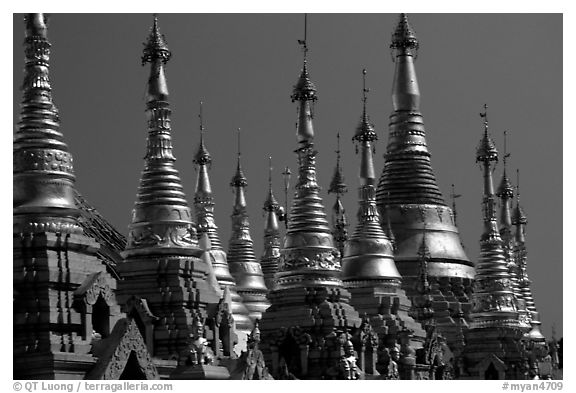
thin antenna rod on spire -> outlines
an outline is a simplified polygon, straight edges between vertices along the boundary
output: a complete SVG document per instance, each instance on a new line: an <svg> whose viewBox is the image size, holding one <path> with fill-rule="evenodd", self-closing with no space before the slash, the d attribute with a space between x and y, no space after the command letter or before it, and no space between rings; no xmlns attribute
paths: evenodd
<svg viewBox="0 0 576 393"><path fill-rule="evenodd" d="M451 197L452 199L452 207L454 219L454 223L456 224L457 213L456 204L456 199L462 196L462 194L456 194L455 191L455 185L453 184L451 185L452 189Z"/></svg>
<svg viewBox="0 0 576 393"><path fill-rule="evenodd" d="M520 180L519 169L517 169L517 187L516 185L517 192L517 196L519 199L520 193Z"/></svg>
<svg viewBox="0 0 576 393"><path fill-rule="evenodd" d="M272 162L272 158L273 157L269 156L269 174L268 178L269 188L272 189L272 169L273 171Z"/></svg>
<svg viewBox="0 0 576 393"><path fill-rule="evenodd" d="M302 40L298 40L298 42L302 47L302 49L304 53L304 60L306 63L307 54L308 50L307 43L307 14L304 14L305 18L304 25L304 39Z"/></svg>
<svg viewBox="0 0 576 393"><path fill-rule="evenodd" d="M284 182L285 202L285 226L287 229L288 225L288 219L289 215L288 210L289 209L288 204L288 192L290 183L290 179L291 173L290 168L286 166L282 174L284 178Z"/></svg>
<svg viewBox="0 0 576 393"><path fill-rule="evenodd" d="M371 90L366 88L366 77L367 71L365 68L362 70L363 78L363 102L365 107L367 100L367 93Z"/></svg>
<svg viewBox="0 0 576 393"><path fill-rule="evenodd" d="M204 131L203 120L203 101L200 101L199 104L199 116L198 114L199 119L200 129L202 135Z"/></svg>
<svg viewBox="0 0 576 393"><path fill-rule="evenodd" d="M237 128L237 153L239 159L241 156L241 128Z"/></svg>
<svg viewBox="0 0 576 393"><path fill-rule="evenodd" d="M505 130L503 133L504 135L504 152L503 159L504 171L506 168L507 158L510 157L510 153L507 152L507 132L509 132Z"/></svg>
<svg viewBox="0 0 576 393"><path fill-rule="evenodd" d="M484 119L484 123L485 133L487 133L488 129L488 125L487 108L487 104L484 104L484 112L482 113L480 113L480 117Z"/></svg>

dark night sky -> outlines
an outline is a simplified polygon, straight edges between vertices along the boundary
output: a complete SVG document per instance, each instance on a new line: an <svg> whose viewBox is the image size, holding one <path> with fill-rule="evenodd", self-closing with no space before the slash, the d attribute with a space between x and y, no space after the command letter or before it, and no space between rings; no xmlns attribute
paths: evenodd
<svg viewBox="0 0 576 393"><path fill-rule="evenodd" d="M459 228L469 259L477 260L481 230L481 172L475 164L475 150L483 129L479 113L487 102L491 132L502 153L503 130L509 131L509 174L515 184L515 168L521 168L521 201L528 218L528 270L546 336L551 336L551 325L555 324L558 337L562 335L562 71L563 19L561 14L414 14L409 17L421 43L417 66L428 143L436 176L448 203L452 183L456 184ZM296 173L295 134L296 108L289 97L302 65L302 55L296 40L303 38L303 14L161 14L158 21L174 56L166 67L172 107L172 137L177 164L188 199L192 203L196 174L192 161L198 142L198 102L203 99L207 147L213 156L211 179L216 201L216 220L223 244L228 244L233 196L228 184L235 168L235 129L243 129L243 166L249 182L248 204L257 256L261 254L263 229L262 204L266 194L268 154L272 156L275 168L274 188L279 201L284 201L280 172L286 164ZM51 75L54 100L62 117L62 130L74 156L78 190L122 233L126 233L141 173L146 143L144 96L149 69L140 65L141 50L153 18L146 14L52 14L49 27L49 38L53 45ZM332 207L334 196L325 194L335 165L336 132L341 132L344 173L350 190L344 200L353 228L355 221L358 160L350 140L361 115L361 70L366 67L369 92L368 111L379 135L375 165L380 174L387 140L387 121L392 109L390 95L394 67L388 47L397 16L393 14L310 14L308 20L309 70L319 95L314 122L318 155L318 174L326 207ZM24 29L21 15L14 15L13 122L18 121L22 74ZM496 182L500 181L501 165L496 169Z"/></svg>

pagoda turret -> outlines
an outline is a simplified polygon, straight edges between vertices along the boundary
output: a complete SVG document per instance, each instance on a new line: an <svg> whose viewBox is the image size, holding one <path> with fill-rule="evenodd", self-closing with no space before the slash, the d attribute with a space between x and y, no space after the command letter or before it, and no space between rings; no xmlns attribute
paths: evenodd
<svg viewBox="0 0 576 393"><path fill-rule="evenodd" d="M194 335L195 321L207 321L210 305L218 303L220 296L209 283L210 270L202 258L203 250L199 248L196 230L173 155L171 129L171 113L165 67L171 56L165 38L161 35L156 15L143 51L142 65L150 64L150 74L147 85L146 102L146 113L148 130L144 169L142 173L128 234L126 248L123 254L124 262L116 267L123 278L119 285L119 297L123 304L146 304L151 313L158 318L157 323L141 321L151 333L149 347L153 349L154 357L167 360L177 358L179 366L185 366L190 350L189 345Z"/></svg>
<svg viewBox="0 0 576 393"><path fill-rule="evenodd" d="M302 71L291 97L298 106L298 121L296 131L299 146L297 150L299 170L283 248L275 277L276 287L269 293L270 307L263 315L260 327L262 334L262 349L269 369L275 378L280 377L284 363L290 373L301 379L318 379L337 366L348 333L347 329L360 326L361 321L359 315L349 303L350 293L344 289L340 276L340 263L319 191L320 187L317 182L312 115L312 103L317 100L317 91L308 74L306 56L307 48L305 39L303 43L305 56Z"/></svg>
<svg viewBox="0 0 576 393"><path fill-rule="evenodd" d="M427 146L425 128L420 108L420 93L415 66L415 62L420 44L405 14L401 14L390 45L395 66L392 93L393 112L390 116L388 142L384 166L377 189L376 198L381 217L389 219L395 240L395 263L403 279L403 286L409 297L416 296L415 285L419 275L420 259L418 252L425 231L431 256L427 266L430 285L437 288L444 299L433 304L434 316L438 331L449 336L446 329L450 330L457 325L454 318L460 308L467 316L470 308L469 298L474 271L473 265L465 254L451 208L446 204L437 183L431 163L431 155ZM452 341L448 337L448 344L452 346ZM385 229L388 223L382 222Z"/></svg>
<svg viewBox="0 0 576 393"><path fill-rule="evenodd" d="M514 253L514 237L512 225L512 202L514 195L514 189L507 174L507 162L510 155L507 151L507 132L504 130L504 152L502 160L503 164L503 171L501 180L496 192L496 196L500 199L500 208L499 231L510 278L513 292L517 299L519 316L521 324L528 330L530 329L529 318L525 302L520 293L518 277L519 270Z"/></svg>
<svg viewBox="0 0 576 393"><path fill-rule="evenodd" d="M249 311L249 315L253 322L260 319L263 313L270 305L266 297L268 290L265 284L261 266L255 256L252 239L250 233L250 227L246 204L245 189L248 183L241 166L240 137L240 129L238 129L238 155L236 171L230 183L234 190L235 196L232 217L232 231L227 255L230 271L235 279L237 291L242 298L244 304Z"/></svg>
<svg viewBox="0 0 576 393"><path fill-rule="evenodd" d="M489 379L494 371L501 368L497 362L504 362L508 367L498 379L516 379L521 377L520 370L524 362L520 343L523 333L519 319L517 300L514 294L498 226L496 211L496 204L492 176L498 156L495 145L488 133L488 119L485 105L485 111L479 115L484 119L484 132L476 153L476 161L481 167L483 175L483 231L480 241L480 256L477 264L472 301L473 305L470 315L471 321L466 337L466 346L463 353L467 365L468 376L473 379Z"/></svg>
<svg viewBox="0 0 576 393"><path fill-rule="evenodd" d="M261 266L264 276L265 284L269 291L275 289L274 275L278 268L278 264L280 256L280 242L279 213L280 205L274 196L272 185L272 158L269 156L269 166L268 189L267 196L263 207L265 219L263 253L261 259Z"/></svg>
<svg viewBox="0 0 576 393"><path fill-rule="evenodd" d="M538 343L545 342L545 338L540 329L541 324L538 311L537 311L530 286L532 281L528 278L527 267L527 254L525 234L527 219L523 209L520 204L519 170L517 170L517 181L516 204L512 217L512 223L515 227L514 246L514 256L519 272L518 277L519 295L519 299L524 302L529 324L531 328L528 334L528 338L532 341Z"/></svg>
<svg viewBox="0 0 576 393"><path fill-rule="evenodd" d="M340 253L340 258L342 258L345 243L348 238L348 232L347 228L349 225L345 210L341 198L343 194L347 192L347 187L344 181L341 168L340 143L340 135L338 132L337 137L337 160L335 169L328 191L329 194L333 193L336 194L336 199L332 209L332 232L337 248Z"/></svg>
<svg viewBox="0 0 576 393"><path fill-rule="evenodd" d="M75 204L76 191L73 159L60 128L60 115L53 101L49 72L51 44L48 39L47 17L43 14L25 14L25 63L20 118L13 142L13 379L84 379L97 363L103 368L113 366L120 375L126 367L111 359L107 364L98 360L97 345L102 344L115 348L108 339L114 330L119 341L129 333L117 331L118 321L126 322L116 299L116 281L107 271L106 264L99 258L100 244L82 231L81 210ZM142 378L157 376L156 369L152 366L141 372ZM144 345L142 336L132 335L134 347ZM142 366L142 358L151 356L145 350L140 352L136 366Z"/></svg>
<svg viewBox="0 0 576 393"><path fill-rule="evenodd" d="M342 263L342 277L345 286L352 294L351 303L360 314L370 317L372 327L378 334L381 342L391 349L400 342L399 332L409 328L413 334L410 344L414 350L422 347L426 334L420 325L408 313L412 305L401 286L402 278L396 267L393 252L393 245L383 230L376 204L376 179L373 160L377 135L366 112L367 94L368 90L365 85L366 70L363 70L363 110L360 122L352 139L361 155L359 175L360 183L358 190L359 206L357 214L357 226L345 245ZM409 369L415 366L401 363L402 375L411 375ZM387 366L382 365L378 370L381 374L387 372Z"/></svg>
<svg viewBox="0 0 576 393"><path fill-rule="evenodd" d="M232 313L237 329L243 333L240 338L239 348L245 348L247 338L253 328L253 324L249 316L249 312L237 291L234 277L231 275L227 261L227 256L220 241L214 217L214 207L215 205L209 175L209 168L212 163L212 158L205 145L204 136L205 129L203 124L202 103L201 101L199 118L200 120L200 140L198 150L194 157L194 162L197 166L198 173L196 183L194 199L194 204L197 222L197 229L199 236L206 233L210 239L212 259L215 276L222 289L229 287L232 303Z"/></svg>

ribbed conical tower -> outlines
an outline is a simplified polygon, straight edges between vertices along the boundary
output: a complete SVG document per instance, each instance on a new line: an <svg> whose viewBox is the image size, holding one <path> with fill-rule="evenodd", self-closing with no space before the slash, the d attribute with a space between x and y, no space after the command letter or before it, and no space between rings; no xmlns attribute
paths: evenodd
<svg viewBox="0 0 576 393"><path fill-rule="evenodd" d="M214 217L214 200L208 170L212 162L212 158L205 145L204 136L204 129L202 113L202 103L200 103L200 141L197 153L194 158L194 162L197 166L198 176L197 176L194 200L194 204L197 222L197 230L199 235L208 234L211 244L211 254L213 258L213 266L216 277L222 289L229 287L232 300L232 314L238 330L244 333L242 339L245 340L250 333L253 326L249 313L236 289L236 284L234 279L230 272L226 254L220 241ZM245 342L239 346L244 347Z"/></svg>
<svg viewBox="0 0 576 393"><path fill-rule="evenodd" d="M376 204L376 179L373 161L374 143L378 138L373 126L370 122L366 111L367 91L365 84L366 70L363 70L364 83L363 94L363 111L361 120L352 139L356 143L361 155L359 175L360 183L358 190L359 206L357 214L358 221L355 230L345 245L342 263L342 279L352 295L351 303L360 314L369 316L372 326L379 336L382 343L391 348L400 343L398 333L405 328L412 330L415 340L411 340L411 346L418 348L422 346L426 335L420 324L416 322L408 314L412 305L405 293L400 287L402 279L395 265L392 244L383 230ZM386 368L377 370L386 374Z"/></svg>
<svg viewBox="0 0 576 393"><path fill-rule="evenodd" d="M340 258L342 258L345 243L348 238L348 232L347 228L349 225L345 210L341 200L342 195L347 192L347 187L345 183L341 168L340 143L340 135L338 132L337 137L337 160L335 169L328 191L329 194L333 193L336 194L336 199L332 209L332 232L337 248L340 253Z"/></svg>
<svg viewBox="0 0 576 393"><path fill-rule="evenodd" d="M109 336L117 321L123 317L115 295L116 281L106 272L106 266L97 256L100 246L95 240L85 235L79 224L80 209L75 206L75 179L72 156L60 130L60 116L52 100L52 89L49 77L51 44L48 40L47 20L44 14L25 14L25 62L20 119L13 143L13 379L83 379L98 359L93 351L94 331L104 339ZM88 311L94 305L95 319L86 318Z"/></svg>
<svg viewBox="0 0 576 393"><path fill-rule="evenodd" d="M68 233L82 233L76 219L80 214L74 203L74 185L75 179L72 156L60 130L60 120L59 113L52 100L52 90L49 77L50 43L47 38L46 20L44 14L28 14L25 19L26 27L24 80L22 86L23 97L21 105L20 121L13 142L13 222L14 232L25 232L29 233L46 231Z"/></svg>
<svg viewBox="0 0 576 393"><path fill-rule="evenodd" d="M146 99L146 109L148 132L145 161L129 231L123 263L119 264L118 270L123 279L119 284L119 299L125 304L136 299L144 299L153 315L160 318L153 328L153 342L154 356L161 359L178 359L181 366L189 354L188 346L194 333L193 321L197 318L203 320L207 318L209 305L218 303L219 295L209 284L209 268L202 259L203 250L198 247L197 235L172 151L169 95L165 73L165 65L171 56L164 37L160 32L156 16L143 52L142 65L150 64L150 76L148 80Z"/></svg>
<svg viewBox="0 0 576 393"><path fill-rule="evenodd" d="M439 330L456 326L456 310L460 309L467 315L470 309L469 298L474 271L473 265L464 252L451 208L447 206L437 184L431 163L431 155L427 147L425 127L420 109L420 94L415 67L419 42L405 14L401 14L392 38L391 48L395 65L392 93L393 111L390 117L388 142L384 166L377 189L376 199L381 216L389 218L395 241L395 257L396 265L403 278L403 285L409 297L418 295L414 290L420 266L418 251L425 228L431 257L427 267L430 285L437 288L444 301L434 303L435 319Z"/></svg>
<svg viewBox="0 0 576 393"><path fill-rule="evenodd" d="M531 326L531 329L528 334L528 338L535 342L545 342L545 338L539 329L541 324L538 311L537 311L530 286L531 282L528 276L527 269L527 254L525 234L525 230L527 223L527 218L520 204L519 177L519 170L517 173L517 187L516 204L512 218L512 223L516 228L515 233L514 256L519 272L518 276L519 298L524 302L526 310L528 313L528 320Z"/></svg>
<svg viewBox="0 0 576 393"><path fill-rule="evenodd" d="M510 155L507 151L507 132L504 130L504 138L503 171L502 176L496 195L500 200L499 232L501 237L504 254L508 268L513 292L516 297L518 306L519 318L521 323L525 329L530 329L529 318L526 308L525 302L520 293L518 276L519 270L514 254L514 237L512 225L512 202L514 195L514 190L507 174L507 160Z"/></svg>
<svg viewBox="0 0 576 393"><path fill-rule="evenodd" d="M255 256L252 239L250 233L250 227L246 204L245 189L248 183L241 166L240 139L240 130L238 130L238 158L236 171L230 183L234 190L235 196L232 217L232 231L227 255L230 272L235 278L237 290L249 312L250 318L254 321L261 319L263 313L270 305L266 297L268 290L265 284L262 269Z"/></svg>
<svg viewBox="0 0 576 393"><path fill-rule="evenodd" d="M476 152L476 161L481 165L483 176L483 224L484 228L480 241L480 255L476 268L470 328L466 334L467 344L464 350L464 356L467 360L469 375L475 379L485 378L484 371L478 368L485 359L495 356L506 364L509 369L506 374L506 378L519 378L519 369L523 362L520 341L523 334L519 320L517 301L513 291L497 220L496 207L492 175L498 155L495 145L488 133L488 121L486 111L480 115L484 118L484 133ZM515 368L509 367L514 364Z"/></svg>
<svg viewBox="0 0 576 393"><path fill-rule="evenodd" d="M172 150L172 144L170 119L171 111L168 99L169 95L164 66L172 56L158 27L156 17L143 53L142 64L151 63L146 98L146 110L148 125L148 136L144 170L142 174L127 240L125 257L161 250L166 253L179 253L181 249L189 249L198 245L196 231L192 222L192 216L183 189L178 170L174 167L175 159Z"/></svg>
<svg viewBox="0 0 576 393"><path fill-rule="evenodd" d="M275 377L279 376L281 361L285 362L290 372L300 379L317 379L322 377L327 370L338 362L340 346L347 340L333 342L335 338L346 333L346 329L360 325L360 317L349 303L350 294L343 288L340 276L340 263L322 201L319 195L320 188L317 182L315 163L316 152L313 145L314 134L312 122L311 104L317 99L315 88L309 77L305 58L301 74L291 97L298 105L297 137L299 144L297 151L299 168L295 194L292 204L284 246L281 253L278 271L275 276L276 288L268 294L272 306L264 313L260 326L262 333L263 350L267 365ZM307 41L303 40L305 55ZM326 346L335 345L331 351ZM320 345L311 345L313 341Z"/></svg>
<svg viewBox="0 0 576 393"><path fill-rule="evenodd" d="M263 207L265 219L263 252L260 263L264 276L266 287L272 291L275 287L274 274L277 272L280 255L280 234L278 213L280 206L274 195L272 185L272 160L269 156L269 176L268 181L269 185L266 199Z"/></svg>

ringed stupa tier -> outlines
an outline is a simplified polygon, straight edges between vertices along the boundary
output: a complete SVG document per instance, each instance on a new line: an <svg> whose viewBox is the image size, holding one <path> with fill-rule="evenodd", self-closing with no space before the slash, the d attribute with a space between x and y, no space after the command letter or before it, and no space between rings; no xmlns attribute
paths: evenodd
<svg viewBox="0 0 576 393"><path fill-rule="evenodd" d="M209 175L209 168L212 162L212 158L205 145L204 136L205 131L203 122L202 111L202 101L200 104L200 141L197 153L194 157L194 162L197 166L198 175L197 175L194 199L194 204L197 222L197 229L199 237L205 233L209 236L211 247L210 252L215 276L222 289L229 287L230 294L232 302L232 313L237 329L244 334L240 339L244 341L239 347L244 347L248 336L252 330L253 324L249 316L249 311L243 303L241 298L236 289L236 283L234 278L231 274L227 260L227 256L222 246L218 233L218 228L215 223L214 210L215 205Z"/></svg>
<svg viewBox="0 0 576 393"><path fill-rule="evenodd" d="M399 333L405 329L411 330L413 335L410 341L410 345L414 351L422 346L427 335L420 325L409 314L412 304L401 287L402 278L396 267L393 252L393 245L383 230L376 204L376 177L374 168L373 157L377 135L366 112L367 92L365 85L366 70L363 70L364 84L363 111L360 122L352 139L356 144L361 156L359 173L360 185L358 189L359 206L357 214L358 222L354 231L345 244L342 262L342 277L345 286L352 295L351 303L361 315L367 315L374 331L378 333L381 342L391 350L400 340ZM377 369L381 374L387 372L386 368ZM404 368L414 366L401 364Z"/></svg>
<svg viewBox="0 0 576 393"><path fill-rule="evenodd" d="M241 165L240 140L240 129L238 129L238 155L236 171L230 183L235 195L232 217L232 231L227 255L230 271L235 279L237 291L242 298L244 304L248 310L252 322L261 319L263 313L270 305L266 297L268 290L265 284L264 277L261 266L255 256L253 242L250 233L250 227L245 192L248 182Z"/></svg>
<svg viewBox="0 0 576 393"><path fill-rule="evenodd" d="M266 198L263 207L265 217L263 254L260 260L261 267L264 275L265 284L269 291L275 288L274 276L278 268L278 264L280 256L280 244L279 213L280 205L275 197L272 187L272 158L269 156L269 167L268 190Z"/></svg>
<svg viewBox="0 0 576 393"><path fill-rule="evenodd" d="M305 40L301 41L305 56L302 71L291 97L298 106L298 119L296 133L298 144L297 150L299 170L285 238L275 279L276 287L268 294L271 305L263 315L260 327L266 364L274 377L279 377L285 364L290 373L301 379L320 379L330 369L337 366L349 329L360 326L361 320L358 314L350 304L350 293L343 288L338 250L335 248L331 230L319 192L320 188L317 181L315 160L317 152L314 148L314 134L311 105L317 98L317 91L308 74L306 57L307 49Z"/></svg>
<svg viewBox="0 0 576 393"><path fill-rule="evenodd" d="M484 132L476 153L476 162L481 165L483 176L483 196L482 207L484 228L480 241L480 256L477 264L472 301L473 305L470 315L471 322L466 335L466 346L463 353L471 379L484 379L493 371L488 368L491 362L495 368L500 361L509 366L501 377L508 379L519 379L523 365L523 350L519 342L525 333L519 320L518 304L509 272L497 221L496 204L492 175L498 155L495 145L488 133L488 120L486 110L480 114L484 120Z"/></svg>
<svg viewBox="0 0 576 393"><path fill-rule="evenodd" d="M220 296L208 283L209 269L201 258L203 251L198 246L197 236L189 207L184 193L172 150L169 95L165 71L165 66L171 56L164 37L160 32L156 16L144 49L142 60L143 65L150 63L150 76L148 80L146 99L146 109L148 132L145 161L129 231L126 248L123 254L124 260L117 268L123 279L119 285L119 298L126 304L144 301L150 313L159 319L152 329L153 355L161 359L177 359L179 364L184 363L189 351L188 345L193 335L193 321L208 318L208 304L218 303Z"/></svg>
<svg viewBox="0 0 576 393"><path fill-rule="evenodd" d="M431 155L426 144L426 133L420 107L420 94L415 67L415 63L419 42L405 14L401 14L398 24L392 36L391 48L395 65L392 93L393 111L390 117L388 142L384 166L377 189L376 198L381 217L386 217L393 232L395 246L394 257L398 269L403 278L403 285L409 297L417 295L414 290L419 272L420 260L418 253L425 232L431 260L427 264L430 285L437 286L445 301L436 303L433 307L436 311L434 319L442 318L443 324L454 325L453 319L460 308L466 315L470 307L468 298L474 274L474 267L464 252L451 208L446 204L437 184L431 163Z"/></svg>
<svg viewBox="0 0 576 393"><path fill-rule="evenodd" d="M49 73L51 44L48 39L47 17L43 14L25 14L25 62L20 119L13 141L13 375L14 379L82 379L99 362L94 343L108 338L117 322L124 317L115 296L116 282L106 270L106 265L98 257L100 245L83 232L79 219L81 212L75 204L75 179L72 156L60 130L60 115L53 101ZM134 343L142 344L142 336L134 338Z"/></svg>

